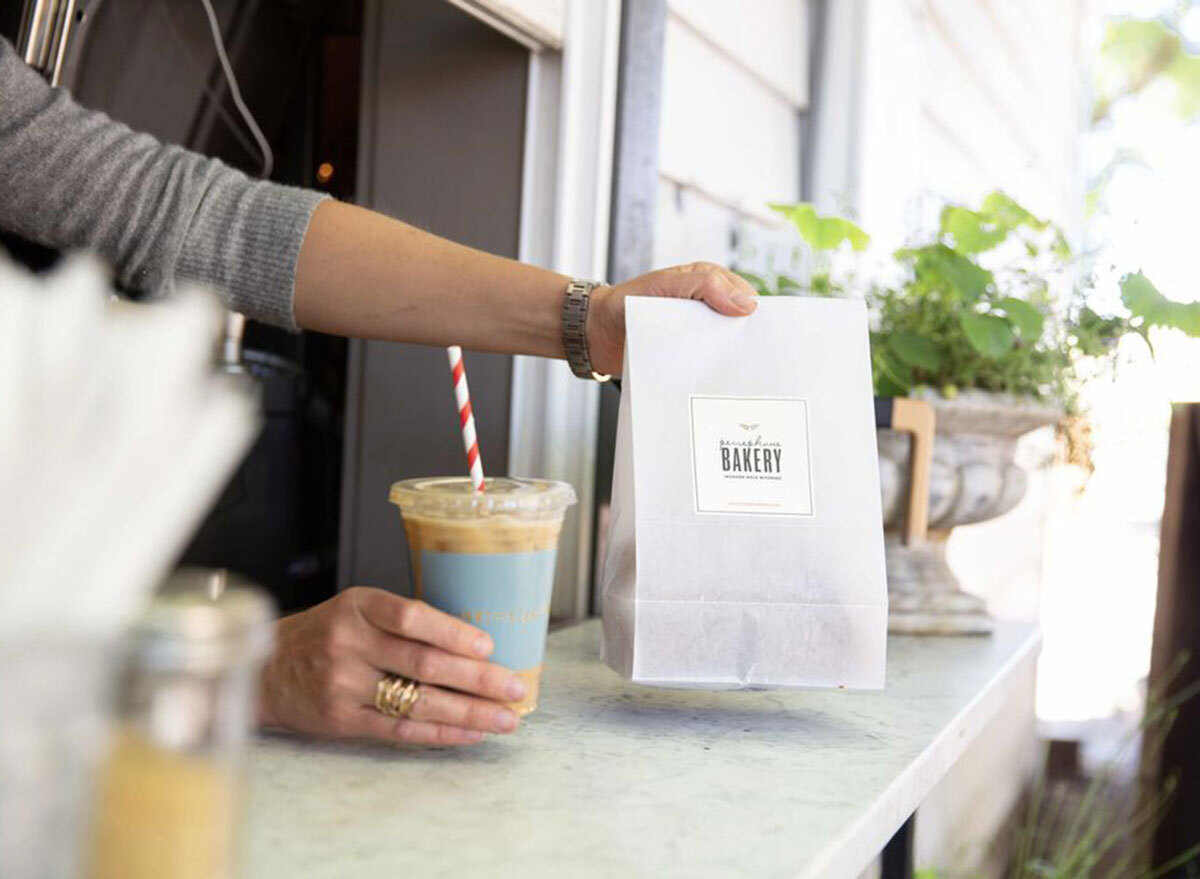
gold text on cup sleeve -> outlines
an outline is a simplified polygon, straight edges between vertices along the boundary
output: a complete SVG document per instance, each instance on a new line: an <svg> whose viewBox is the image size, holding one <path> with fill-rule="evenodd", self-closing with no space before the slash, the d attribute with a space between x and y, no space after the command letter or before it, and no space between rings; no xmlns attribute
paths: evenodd
<svg viewBox="0 0 1200 879"><path fill-rule="evenodd" d="M550 607L548 603L541 608L523 611L474 611L468 610L460 612L459 616L466 621L478 624L519 623L535 622L548 616Z"/></svg>

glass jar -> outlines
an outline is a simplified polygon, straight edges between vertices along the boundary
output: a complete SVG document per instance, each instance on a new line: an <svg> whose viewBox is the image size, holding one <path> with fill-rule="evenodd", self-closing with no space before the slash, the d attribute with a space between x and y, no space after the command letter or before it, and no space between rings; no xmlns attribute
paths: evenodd
<svg viewBox="0 0 1200 879"><path fill-rule="evenodd" d="M45 632L20 638L0 639L0 877L30 879L77 879L82 873L95 779L109 740L113 685L117 664L117 650L108 642Z"/></svg>
<svg viewBox="0 0 1200 879"><path fill-rule="evenodd" d="M226 879L233 876L243 758L253 725L259 672L272 647L274 611L271 602L261 591L245 585L229 586L223 572L184 571L175 577L156 598L132 632L129 662L117 696L119 721L111 752L98 783L92 879Z"/></svg>

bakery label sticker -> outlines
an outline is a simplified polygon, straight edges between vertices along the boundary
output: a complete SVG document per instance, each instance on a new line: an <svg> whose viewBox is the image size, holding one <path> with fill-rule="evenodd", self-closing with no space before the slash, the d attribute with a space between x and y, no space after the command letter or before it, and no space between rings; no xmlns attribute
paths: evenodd
<svg viewBox="0 0 1200 879"><path fill-rule="evenodd" d="M798 398L692 396L690 406L695 510L699 513L814 516L808 400Z"/></svg>

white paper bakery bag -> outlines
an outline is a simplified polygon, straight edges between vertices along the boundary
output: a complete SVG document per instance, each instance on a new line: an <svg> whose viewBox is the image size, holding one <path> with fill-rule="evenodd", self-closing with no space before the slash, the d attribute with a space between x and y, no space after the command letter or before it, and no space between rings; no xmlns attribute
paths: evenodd
<svg viewBox="0 0 1200 879"><path fill-rule="evenodd" d="M883 686L887 627L887 596L866 308L862 301L789 297L763 298L753 316L724 318L697 302L631 296L626 302L627 337L609 529L602 573L603 657L612 668L636 682L664 686L721 688L791 686L879 688Z"/></svg>

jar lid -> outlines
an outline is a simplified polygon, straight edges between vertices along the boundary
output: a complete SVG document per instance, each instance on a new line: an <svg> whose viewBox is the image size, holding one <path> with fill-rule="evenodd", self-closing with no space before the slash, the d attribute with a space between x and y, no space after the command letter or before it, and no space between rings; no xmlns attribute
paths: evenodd
<svg viewBox="0 0 1200 879"><path fill-rule="evenodd" d="M472 518L495 515L504 515L520 518L536 519L560 515L577 500L573 487L566 482L538 479L499 477L485 479L485 491L477 493L468 477L428 477L398 481L391 486L389 500L400 507L402 514L446 518Z"/></svg>
<svg viewBox="0 0 1200 879"><path fill-rule="evenodd" d="M273 648L275 609L270 597L247 581L233 577L220 570L182 569L172 576L151 602L132 630L133 646L138 664L144 668L215 673L240 665L261 663Z"/></svg>

